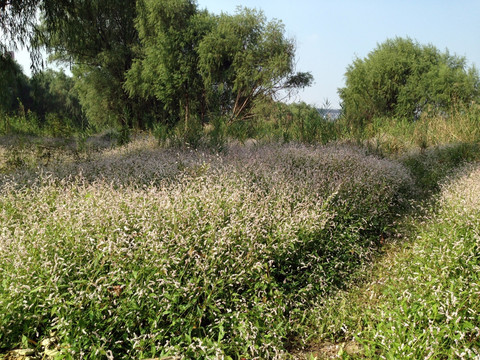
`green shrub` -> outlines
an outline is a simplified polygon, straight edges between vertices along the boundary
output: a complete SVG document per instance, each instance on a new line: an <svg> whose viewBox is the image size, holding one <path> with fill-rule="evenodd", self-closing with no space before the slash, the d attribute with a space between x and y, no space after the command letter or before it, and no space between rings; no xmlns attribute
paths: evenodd
<svg viewBox="0 0 480 360"><path fill-rule="evenodd" d="M41 128L38 119L34 113L29 112L25 113L21 112L19 114L15 115L0 114L0 118L2 122L0 125L0 134L7 135L11 134L28 135L37 135L41 133Z"/></svg>
<svg viewBox="0 0 480 360"><path fill-rule="evenodd" d="M433 147L442 146L447 144L470 143L480 143L480 108L476 103L469 106L458 107L450 113L425 112L415 121L404 118L380 117L375 118L367 125L363 127L353 127L344 135L348 138L357 140L380 153L388 155L394 155L408 152L419 149L423 150ZM343 118L338 125L346 129L347 124Z"/></svg>
<svg viewBox="0 0 480 360"><path fill-rule="evenodd" d="M166 144L170 134L169 133L169 129L167 125L160 122L158 122L153 125L153 135L157 140L160 146Z"/></svg>

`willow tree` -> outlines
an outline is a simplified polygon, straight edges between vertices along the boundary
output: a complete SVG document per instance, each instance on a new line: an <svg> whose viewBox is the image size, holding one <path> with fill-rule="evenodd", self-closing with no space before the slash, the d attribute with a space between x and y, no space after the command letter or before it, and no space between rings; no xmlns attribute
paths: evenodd
<svg viewBox="0 0 480 360"><path fill-rule="evenodd" d="M262 12L246 8L242 8L234 15L223 14L215 18L215 26L201 41L198 48L199 60L199 71L202 76L210 104L229 116L231 120L246 118L252 115L251 111L256 102L288 95L293 90L310 85L313 79L311 73L294 73L295 45L293 40L285 37L284 25L279 21L268 21Z"/></svg>
<svg viewBox="0 0 480 360"><path fill-rule="evenodd" d="M141 41L140 56L135 60L132 67L128 73L125 87L132 96L141 96L148 99L155 99L163 103L166 116L165 121L173 125L182 120L187 128L191 115L205 115L204 96L202 79L198 73L198 58L197 49L199 41L210 28L210 18L207 12L199 12L194 1L188 0L165 0L160 2L155 0L138 1L138 15L136 25Z"/></svg>
<svg viewBox="0 0 480 360"><path fill-rule="evenodd" d="M33 37L35 27L37 23L36 12L45 5L43 0L0 0L0 54L6 53L7 51L16 50L20 47L26 47L30 48L30 41ZM34 60L34 65L38 65L41 59L38 51L32 51L32 60Z"/></svg>
<svg viewBox="0 0 480 360"><path fill-rule="evenodd" d="M83 1L59 0L0 0L0 26L4 35L2 43L3 47L28 46L35 61L33 65L39 65L39 49L45 47L52 54L54 59L71 66L76 79L76 84L82 105L92 123L120 123L127 127L139 126L144 127L146 108L152 108L156 104L148 103L142 98L132 97L124 90L125 74L129 70L136 55L135 49L139 46L138 33L134 25L136 14L136 0L87 0Z"/></svg>
<svg viewBox="0 0 480 360"><path fill-rule="evenodd" d="M308 73L295 73L294 68L295 47L293 40L285 38L284 27L280 21L268 22L262 12L242 8L236 15L223 14L218 17L197 9L196 2L189 0L167 0L160 2L153 0L139 1L137 25L141 42L141 54L135 62L128 74L126 85L131 94L157 99L163 103L173 123L183 120L187 124L193 113L204 120L219 115L228 117L232 120L250 117L254 104L262 99L271 99L299 88L310 85L313 77Z"/></svg>
<svg viewBox="0 0 480 360"><path fill-rule="evenodd" d="M0 113L10 113L19 109L20 103L23 105L29 105L29 94L28 79L23 73L20 65L13 59L9 56L2 56L0 53Z"/></svg>
<svg viewBox="0 0 480 360"><path fill-rule="evenodd" d="M125 127L144 127L144 115L146 104L142 99L132 97L123 89L126 73L131 67L135 54L135 49L139 44L138 34L135 28L134 23L136 16L136 0L90 0L72 3L71 7L60 7L49 11L41 33L41 39L49 51L53 53L56 60L67 64L71 64L81 102L90 121L97 123L120 123Z"/></svg>

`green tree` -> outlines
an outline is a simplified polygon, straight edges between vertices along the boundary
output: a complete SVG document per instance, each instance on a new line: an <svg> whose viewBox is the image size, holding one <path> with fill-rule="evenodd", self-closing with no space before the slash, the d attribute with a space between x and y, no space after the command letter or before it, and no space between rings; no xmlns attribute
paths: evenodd
<svg viewBox="0 0 480 360"><path fill-rule="evenodd" d="M283 91L289 92L300 87L309 86L314 78L310 73L294 73L294 64L295 48L293 40L286 38L284 34L284 25L279 21L268 21L262 12L241 7L234 16L223 14L215 18L216 22L215 27L201 41L198 48L199 58L199 71L202 76L210 106L219 109L223 115L228 114L232 120L250 117L252 109L257 101L274 98L280 94L286 95Z"/></svg>
<svg viewBox="0 0 480 360"><path fill-rule="evenodd" d="M21 102L24 105L29 105L30 101L29 94L29 81L27 77L23 72L20 65L8 55L0 55L0 112L10 113L18 109Z"/></svg>
<svg viewBox="0 0 480 360"><path fill-rule="evenodd" d="M190 0L165 0L160 2L155 0L139 1L137 6L138 14L136 25L140 36L142 46L139 57L135 61L127 76L125 87L132 96L141 96L148 99L155 98L163 104L167 123L173 125L183 120L187 128L191 114L198 114L204 119L206 110L205 105L202 79L198 73L198 60L197 49L199 41L210 28L212 22L207 12L199 12L195 2Z"/></svg>
<svg viewBox="0 0 480 360"><path fill-rule="evenodd" d="M79 101L73 78L68 76L62 71L56 71L49 69L34 74L30 80L31 105L30 110L36 113L42 123L45 123L47 116L51 116L68 121L77 127L85 127L87 123Z"/></svg>
<svg viewBox="0 0 480 360"><path fill-rule="evenodd" d="M13 49L17 48L19 45L24 46L28 45L33 32L33 28L36 21L35 15L38 8L41 3L41 0L18 0L14 1L8 0L0 0L0 54L6 52L8 48Z"/></svg>
<svg viewBox="0 0 480 360"><path fill-rule="evenodd" d="M452 55L447 52L442 53L432 45L422 45L410 39L396 38L390 39L379 45L363 59L357 58L347 69L345 76L346 87L338 89L345 117L348 121L361 125L376 117L399 117L413 119L425 110L432 109L439 111L447 111L457 104L467 104L479 96L479 76L475 68L467 68L465 58Z"/></svg>
<svg viewBox="0 0 480 360"><path fill-rule="evenodd" d="M137 97L131 97L123 89L126 71L130 69L135 53L135 48L139 45L138 34L134 25L136 14L136 0L92 0L72 2L71 0L0 0L0 28L4 34L0 46L3 49L26 45L30 48L33 61L40 58L40 49L44 46L54 54L54 59L71 65L77 81L79 96L86 113L92 122L103 123L121 123L126 126L134 126L145 127L146 116L144 108L154 108L154 104L145 104L144 100ZM40 26L37 21L38 12L42 21ZM37 68L41 61L34 61L33 65Z"/></svg>
<svg viewBox="0 0 480 360"><path fill-rule="evenodd" d="M159 100L163 104L172 124L182 120L187 124L192 114L198 114L203 121L221 116L227 116L232 120L246 118L252 115L252 111L256 102L274 98L284 91L288 93L294 90L311 84L312 76L308 73L294 73L294 42L285 38L283 25L278 21L268 22L262 12L242 8L234 15L213 16L204 11L198 11L195 1L187 0L168 0L160 2L153 0L139 1L137 25L142 45L141 56L136 60L128 74L125 86L131 94Z"/></svg>
<svg viewBox="0 0 480 360"><path fill-rule="evenodd" d="M47 25L48 23L51 29L54 27L59 16L65 11L74 6L72 0L0 0L0 52L4 52L7 50L15 50L21 47L25 47L29 50L32 61L31 67L36 71L44 66L41 50L38 46L39 25L38 18L39 13Z"/></svg>
<svg viewBox="0 0 480 360"><path fill-rule="evenodd" d="M45 17L42 28L37 37L39 44L45 44L47 48L54 53L54 59L67 64L73 64L72 71L74 75L81 103L89 120L98 124L110 124L119 123L126 127L137 127L144 128L146 124L146 109L152 107L141 98L129 96L123 87L125 80L126 73L130 68L136 55L136 49L139 45L138 33L133 23L136 17L136 0L91 0L72 3L68 6L61 6L49 8L44 11Z"/></svg>

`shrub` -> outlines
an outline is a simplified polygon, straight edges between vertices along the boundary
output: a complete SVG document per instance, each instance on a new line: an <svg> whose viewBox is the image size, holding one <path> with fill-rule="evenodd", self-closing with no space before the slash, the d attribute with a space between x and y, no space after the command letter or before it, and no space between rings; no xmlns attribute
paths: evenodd
<svg viewBox="0 0 480 360"><path fill-rule="evenodd" d="M412 121L420 114L430 109L446 112L451 111L457 105L467 105L478 99L479 91L479 73L474 67L467 68L466 59L446 53L442 53L432 45L421 45L410 39L396 38L387 40L378 46L364 59L357 58L347 69L346 76L346 86L339 91L346 119L351 123L361 127L367 124L375 117L389 117L406 118Z"/></svg>

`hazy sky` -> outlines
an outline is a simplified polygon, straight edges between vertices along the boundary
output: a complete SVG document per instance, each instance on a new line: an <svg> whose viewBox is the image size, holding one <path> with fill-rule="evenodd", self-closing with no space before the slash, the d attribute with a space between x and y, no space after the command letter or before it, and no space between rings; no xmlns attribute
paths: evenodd
<svg viewBox="0 0 480 360"><path fill-rule="evenodd" d="M337 108L339 100L337 90L344 85L344 75L347 65L351 64L355 57L364 57L380 43L396 36L413 38L423 44L433 44L442 51L448 48L450 52L468 58L470 65L474 64L480 68L480 0L310 0L197 0L199 7L216 14L223 12L234 13L239 5L263 10L267 18L282 20L285 25L287 36L295 39L297 46L297 71L311 71L315 79L314 85L300 93L296 100L320 106L327 99L331 102L333 108ZM17 59L25 69L29 69L28 57L17 55Z"/></svg>

